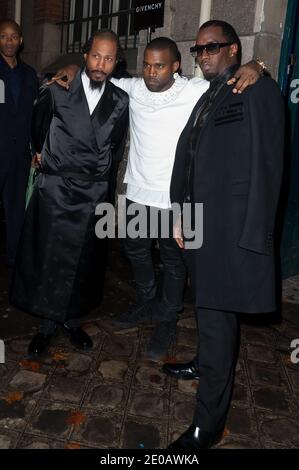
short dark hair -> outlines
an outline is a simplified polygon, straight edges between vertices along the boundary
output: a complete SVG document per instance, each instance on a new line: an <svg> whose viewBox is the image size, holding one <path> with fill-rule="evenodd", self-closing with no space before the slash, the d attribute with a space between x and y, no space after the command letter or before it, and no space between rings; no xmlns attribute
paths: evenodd
<svg viewBox="0 0 299 470"><path fill-rule="evenodd" d="M22 31L20 25L13 20L9 18L4 19L0 20L0 28L4 27L2 26L8 24L14 27L18 33L21 38L22 36Z"/></svg>
<svg viewBox="0 0 299 470"><path fill-rule="evenodd" d="M125 59L124 58L124 54L123 49L120 43L119 38L116 33L112 30L108 29L103 29L93 32L93 33L84 46L83 45L82 51L84 54L88 54L92 48L94 40L95 39L104 39L109 40L116 43L117 47L117 61Z"/></svg>
<svg viewBox="0 0 299 470"><path fill-rule="evenodd" d="M175 41L171 40L170 38L164 37L160 37L153 39L147 46L145 50L165 50L165 49L169 50L173 58L174 62L178 61L181 68L181 54Z"/></svg>
<svg viewBox="0 0 299 470"><path fill-rule="evenodd" d="M228 42L230 42L238 45L238 49L237 58L238 64L241 64L242 58L242 45L239 37L236 31L232 25L224 21L218 20L210 20L202 25L199 30L200 31L207 28L212 27L220 27L222 30L223 35L224 35Z"/></svg>

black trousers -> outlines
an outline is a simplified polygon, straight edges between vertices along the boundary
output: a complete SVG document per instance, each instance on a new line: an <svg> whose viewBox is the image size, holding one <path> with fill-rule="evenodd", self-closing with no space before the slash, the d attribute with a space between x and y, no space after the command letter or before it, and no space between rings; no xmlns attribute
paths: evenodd
<svg viewBox="0 0 299 470"><path fill-rule="evenodd" d="M143 302L148 302L155 298L157 289L152 254L152 244L155 239L159 240L160 257L164 267L162 297L160 305L161 309L162 320L167 321L176 320L178 312L183 309L183 295L186 279L186 267L183 255L172 236L172 229L168 238L163 237L161 231L161 217L168 217L170 227L172 227L172 211L155 209L160 214L156 221L152 219L151 228L152 234L155 233L155 237L151 237L150 229L150 207L146 206L136 205L146 209L147 217L147 230L143 237L139 237L134 239L127 236L124 243L126 253L131 263L135 280L137 287L138 298ZM127 217L127 224L135 217L131 215ZM127 200L127 209L132 204L132 201Z"/></svg>
<svg viewBox="0 0 299 470"><path fill-rule="evenodd" d="M25 210L25 197L29 174L30 166L30 159L21 155L19 160L12 163L8 171L4 173L0 171L0 192L5 214L6 232L6 262L12 264L15 259L18 244L24 220Z"/></svg>
<svg viewBox="0 0 299 470"><path fill-rule="evenodd" d="M198 356L197 361L200 374L200 378L197 395L197 403L193 423L204 431L211 432L222 430L224 427L230 403L232 394L237 353L239 341L239 324L237 314L209 309L197 308L198 338Z"/></svg>

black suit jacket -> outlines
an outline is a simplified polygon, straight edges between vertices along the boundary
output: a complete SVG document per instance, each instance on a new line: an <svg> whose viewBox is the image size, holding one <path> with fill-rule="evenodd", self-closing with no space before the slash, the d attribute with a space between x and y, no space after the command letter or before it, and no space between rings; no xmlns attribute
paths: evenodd
<svg viewBox="0 0 299 470"><path fill-rule="evenodd" d="M0 171L3 173L7 172L16 159L26 159L26 165L30 159L30 131L31 119L34 101L37 95L38 89L38 81L36 73L31 67L19 60L19 66L21 70L22 80L21 90L17 105L14 101L8 86L6 86L6 75L7 65L2 57L0 57L0 80L4 81L5 93L5 103L0 103Z"/></svg>
<svg viewBox="0 0 299 470"><path fill-rule="evenodd" d="M284 122L283 100L277 83L265 76L241 95L233 95L231 87L225 86L217 97L197 140L194 161L194 172L193 189L195 202L204 204L203 237L203 246L196 250L189 250L189 255L193 260L197 305L202 307L249 313L261 313L275 310L275 271L273 237L276 213L281 184L283 160ZM179 140L171 183L171 201L183 203L190 163L190 137L197 110L205 98L204 95L196 106Z"/></svg>

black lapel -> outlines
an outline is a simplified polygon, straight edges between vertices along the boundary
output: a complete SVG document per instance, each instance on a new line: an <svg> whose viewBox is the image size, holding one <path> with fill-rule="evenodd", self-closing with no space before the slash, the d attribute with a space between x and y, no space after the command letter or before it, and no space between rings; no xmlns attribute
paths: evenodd
<svg viewBox="0 0 299 470"><path fill-rule="evenodd" d="M106 83L104 92L99 102L92 115L93 123L96 127L100 126L100 127L104 125L108 120L114 110L115 107L119 100L114 98L112 89L111 85L108 80Z"/></svg>
<svg viewBox="0 0 299 470"><path fill-rule="evenodd" d="M81 76L82 71L79 71L71 84L69 91L70 95L72 112L77 119L83 119L85 123L89 123L89 124L92 129L92 124L91 120L90 111L88 103L84 89L82 81Z"/></svg>
<svg viewBox="0 0 299 470"><path fill-rule="evenodd" d="M122 102L119 98L115 97L113 91L111 83L107 80L104 92L99 103L94 112L92 116L92 123L94 130L98 146L100 148L102 147L103 141L104 136L102 131L104 126L108 123L110 117L115 110L116 106Z"/></svg>
<svg viewBox="0 0 299 470"><path fill-rule="evenodd" d="M80 70L76 75L70 86L69 91L69 93L74 94L77 92L78 88L82 85L81 74L82 74L82 70Z"/></svg>

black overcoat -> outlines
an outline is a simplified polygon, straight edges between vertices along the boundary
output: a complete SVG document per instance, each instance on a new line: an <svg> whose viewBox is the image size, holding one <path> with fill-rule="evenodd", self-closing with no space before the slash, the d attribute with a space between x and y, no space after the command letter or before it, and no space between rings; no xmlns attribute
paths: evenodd
<svg viewBox="0 0 299 470"><path fill-rule="evenodd" d="M188 256L191 262L196 293L196 305L200 307L234 312L259 313L274 311L276 306L275 283L275 266L273 238L277 206L280 192L283 162L284 124L284 108L282 96L276 83L268 77L263 77L253 86L249 88L241 95L234 95L231 88L225 85L217 96L206 121L197 139L194 160L193 184L194 202L203 203L203 246L195 250L188 250ZM190 167L190 148L191 134L197 111L205 98L204 95L196 106L179 140L171 183L171 201L183 203Z"/></svg>
<svg viewBox="0 0 299 470"><path fill-rule="evenodd" d="M0 79L4 85L4 103L0 102L0 173L6 173L11 169L14 171L16 161L23 160L26 171L25 179L28 179L28 171L31 160L30 145L31 131L30 126L34 100L36 99L38 91L38 81L36 73L34 69L20 60L18 60L18 65L21 77L21 87L18 101L16 104L7 85L7 77L6 79L8 65L0 55Z"/></svg>
<svg viewBox="0 0 299 470"><path fill-rule="evenodd" d="M24 218L25 208L25 196L31 161L31 151L30 147L31 131L30 126L34 100L36 99L38 91L38 81L36 73L33 68L19 60L16 68L12 71L0 53L0 169L0 195L5 213L6 229L6 259L7 263L13 263L16 254L17 246ZM19 92L15 102L14 91L11 87L17 87L19 81ZM14 83L9 75L16 75Z"/></svg>
<svg viewBox="0 0 299 470"><path fill-rule="evenodd" d="M106 247L96 236L95 231L96 222L95 209L99 203L107 201L109 194L109 181L114 163L121 158L122 143L127 130L128 118L128 98L127 94L107 81L103 95L91 117L79 72L68 91L56 85L43 88L35 108L33 120L34 141L37 151L42 147L42 172L38 177L27 212L17 257L11 292L11 302L24 311L59 322L82 316L100 304Z"/></svg>

